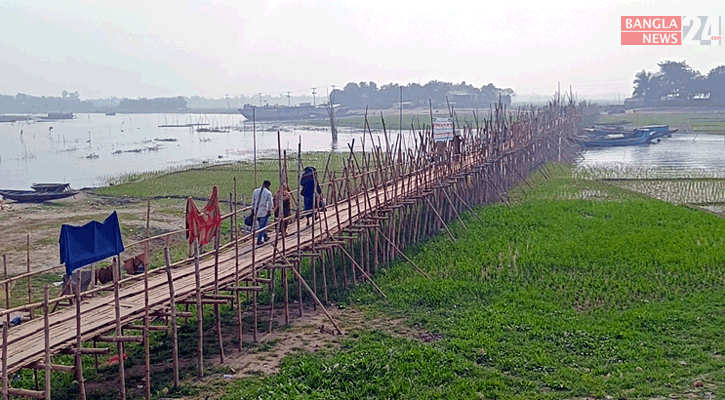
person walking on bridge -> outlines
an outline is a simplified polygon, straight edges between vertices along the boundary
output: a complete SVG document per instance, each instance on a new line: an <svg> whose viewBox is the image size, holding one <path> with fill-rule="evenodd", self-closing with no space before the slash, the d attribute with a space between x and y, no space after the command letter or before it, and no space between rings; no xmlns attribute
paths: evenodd
<svg viewBox="0 0 725 400"><path fill-rule="evenodd" d="M304 198L304 210L303 214L307 220L307 225L309 225L310 218L316 212L314 211L319 205L322 191L318 181L318 177L317 170L311 166L305 168L300 180L300 184L302 188L301 193Z"/></svg>
<svg viewBox="0 0 725 400"><path fill-rule="evenodd" d="M252 196L252 201L253 207L252 212L258 223L259 234L257 244L261 245L268 241L269 237L264 229L267 224L273 208L273 197L271 192L269 189L272 183L268 180L265 180L260 188L255 189Z"/></svg>

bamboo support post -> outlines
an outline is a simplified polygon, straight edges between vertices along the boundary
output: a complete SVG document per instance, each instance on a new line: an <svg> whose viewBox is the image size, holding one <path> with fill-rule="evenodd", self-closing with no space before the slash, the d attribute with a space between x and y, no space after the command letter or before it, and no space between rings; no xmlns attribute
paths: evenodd
<svg viewBox="0 0 725 400"><path fill-rule="evenodd" d="M9 379L7 370L8 348L8 338L9 322L4 320L5 321L1 321L3 326L3 336L2 359L2 390L3 400L8 400Z"/></svg>
<svg viewBox="0 0 725 400"><path fill-rule="evenodd" d="M146 261L144 267L144 319L143 339L144 341L144 359L145 381L144 385L145 389L145 396L147 400L151 400L151 374L150 351L150 326L149 303L149 288L148 275L150 259L148 239L150 235L150 218L151 200L148 198L147 203L146 240L144 243L144 252Z"/></svg>
<svg viewBox="0 0 725 400"><path fill-rule="evenodd" d="M26 267L28 276L27 279L27 284L28 304L32 303L32 294L31 279L30 272L31 274L30 259L30 236L28 233L27 237L26 248ZM30 318L32 319L34 315L32 309L30 313Z"/></svg>
<svg viewBox="0 0 725 400"><path fill-rule="evenodd" d="M358 269L360 272L371 284L384 298L388 298L387 297L383 291L379 288L371 278L370 276L365 273L365 272L354 259L344 248L345 247L340 247L341 251L347 256L352 263L354 267Z"/></svg>
<svg viewBox="0 0 725 400"><path fill-rule="evenodd" d="M168 283L170 303L172 347L173 371L173 384L175 388L179 386L179 369L178 346L177 321L177 317L176 315L177 309L175 301L175 293L168 247L164 247L164 256L166 268L166 272Z"/></svg>
<svg viewBox="0 0 725 400"><path fill-rule="evenodd" d="M49 305L49 286L47 283L44 287L43 311L44 317L44 331L45 353L44 357L45 371L45 386L44 391L46 400L52 399L51 394L51 366L52 362L50 346L50 331L49 312L50 314Z"/></svg>
<svg viewBox="0 0 725 400"><path fill-rule="evenodd" d="M3 253L3 257L4 277L5 283L4 285L6 301L6 308L8 311L11 307L10 294L8 278L7 262L5 253L4 255ZM10 314L7 315L7 319L9 322L10 318Z"/></svg>
<svg viewBox="0 0 725 400"><path fill-rule="evenodd" d="M396 251L397 252L407 261L414 267L414 269L424 276L430 279L429 275L426 273L415 264L410 258L405 255L403 251L392 243L392 241L385 236L378 227L374 228L376 229L383 239L384 239L390 243Z"/></svg>
<svg viewBox="0 0 725 400"><path fill-rule="evenodd" d="M445 223L445 222L441 216L436 209L436 208L430 200L426 196L425 199L427 201L431 208L434 213L448 234L451 240L455 243L455 238Z"/></svg>
<svg viewBox="0 0 725 400"><path fill-rule="evenodd" d="M448 202L449 209L450 209L452 214L456 216L461 225L464 229L464 230L468 230L457 209L453 201L448 194L446 188L442 188L440 191L444 196Z"/></svg>
<svg viewBox="0 0 725 400"><path fill-rule="evenodd" d="M120 267L121 263L119 262L117 266L112 267L113 272L114 300L116 323L116 336L123 336L123 332L121 323L120 308L119 283ZM120 383L120 396L121 400L126 400L126 388L124 355L124 342L118 341L117 343L118 359ZM120 254L119 259L120 261Z"/></svg>
<svg viewBox="0 0 725 400"><path fill-rule="evenodd" d="M86 395L84 377L83 373L82 354L79 352L82 347L82 331L81 308L81 270L78 268L78 283L75 287L76 331L76 343L75 366L76 380L78 383L80 400L86 400Z"/></svg>
<svg viewBox="0 0 725 400"><path fill-rule="evenodd" d="M234 226L235 260L234 288L238 289L240 281L239 268L239 244L238 235L237 209L237 184L235 176L233 181L234 187L234 209L235 221ZM240 290L235 290L237 310L238 348L240 352L243 350L243 315Z"/></svg>
<svg viewBox="0 0 725 400"><path fill-rule="evenodd" d="M203 378L203 311L202 296L200 284L199 246L198 238L194 240L194 266L196 297L197 321L197 378Z"/></svg>
<svg viewBox="0 0 725 400"><path fill-rule="evenodd" d="M295 268L291 268L292 272L296 275L296 277L302 284L307 290L323 311L329 320L335 328L339 335L342 335L343 333L337 325L332 317L326 309L319 299L306 282L302 277Z"/></svg>
<svg viewBox="0 0 725 400"><path fill-rule="evenodd" d="M220 306L219 304L214 304L214 309L216 321L217 338L219 347L220 357L220 363L224 365L224 349L223 342L221 321ZM219 279L219 261L220 233L217 233L215 240L214 269L215 278L214 285L214 294L218 294L219 289L218 285Z"/></svg>

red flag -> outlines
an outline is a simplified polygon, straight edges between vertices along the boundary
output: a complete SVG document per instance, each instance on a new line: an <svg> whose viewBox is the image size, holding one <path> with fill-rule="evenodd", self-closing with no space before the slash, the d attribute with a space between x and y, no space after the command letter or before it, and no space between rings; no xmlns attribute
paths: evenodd
<svg viewBox="0 0 725 400"><path fill-rule="evenodd" d="M204 209L200 212L196 206L192 198L187 198L186 209L186 220L187 236L189 239L189 243L193 243L197 237L201 246L210 242L212 238L218 234L221 223L221 216L217 186L214 186L212 194Z"/></svg>

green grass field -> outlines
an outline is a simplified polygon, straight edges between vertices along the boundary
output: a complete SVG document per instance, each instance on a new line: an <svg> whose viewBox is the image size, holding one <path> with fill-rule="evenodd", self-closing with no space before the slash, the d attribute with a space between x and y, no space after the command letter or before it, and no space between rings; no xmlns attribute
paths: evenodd
<svg viewBox="0 0 725 400"><path fill-rule="evenodd" d="M538 176L534 190L517 191L518 199L511 206L495 205L476 209L484 224L466 216L467 231L454 225L455 245L443 234L408 252L418 265L432 275L430 280L414 273L410 265L399 263L386 268L374 278L389 297L384 302L367 284L348 294L348 303L394 317L405 317L412 327L441 336L428 343L361 327L350 333L342 349L316 354L299 354L284 360L280 375L239 381L224 398L370 399L385 398L446 399L497 399L668 398L718 398L725 395L722 330L725 325L725 279L722 272L725 261L725 224L720 217L646 198L597 181L572 180L563 172L547 183Z"/></svg>
<svg viewBox="0 0 725 400"><path fill-rule="evenodd" d="M258 161L255 185L254 163L242 162L218 165L203 165L176 171L159 171L142 174L132 174L117 178L112 185L95 189L96 194L111 196L127 196L143 198L188 197L204 199L209 197L213 185L218 185L220 200L228 200L229 194L234 192L234 177L237 181L237 194L240 201L244 195L248 203L254 189L262 184L263 180L271 180L273 193L279 185L279 160L266 159ZM314 152L302 154L302 167L310 165L316 167L321 180L330 155L329 171L341 171L343 161L347 159L349 153L333 153ZM294 190L297 186L297 156L288 156L287 164L289 185Z"/></svg>
<svg viewBox="0 0 725 400"><path fill-rule="evenodd" d="M636 126L640 126L658 124L664 124L669 125L671 129L680 128L682 124L692 128L692 131L700 133L721 134L725 134L725 115L722 111L708 112L650 112L649 111L632 113L608 115L602 115L598 117L597 122L602 123L626 121Z"/></svg>
<svg viewBox="0 0 725 400"><path fill-rule="evenodd" d="M400 129L401 123L401 118L397 111L393 112L389 110L383 111L383 118L381 119L380 111L371 110L368 114L368 122L371 130L383 130L383 119L386 127L389 132L394 133ZM403 130L409 130L413 126L416 131L425 127L430 128L431 122L430 114L418 111L414 114L407 110L403 110L402 123ZM365 120L364 116L345 116L336 119L338 127L345 127L363 129ZM471 111L456 110L457 123L461 126L468 126L469 124L475 128L475 120ZM316 126L324 126L329 127L329 120L316 120L314 121L306 121L305 124ZM488 117L490 109L484 109L477 112L478 119L481 126L484 117ZM448 111L438 109L433 111L433 116L443 118L449 116Z"/></svg>

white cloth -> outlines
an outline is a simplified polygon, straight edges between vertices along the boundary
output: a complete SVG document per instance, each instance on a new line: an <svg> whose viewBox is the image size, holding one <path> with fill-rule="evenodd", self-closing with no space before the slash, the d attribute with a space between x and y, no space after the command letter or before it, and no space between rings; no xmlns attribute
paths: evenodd
<svg viewBox="0 0 725 400"><path fill-rule="evenodd" d="M255 215L255 219L260 217L264 217L273 210L273 196L270 190L263 187L261 187L254 190L253 194L252 203L252 211Z"/></svg>

